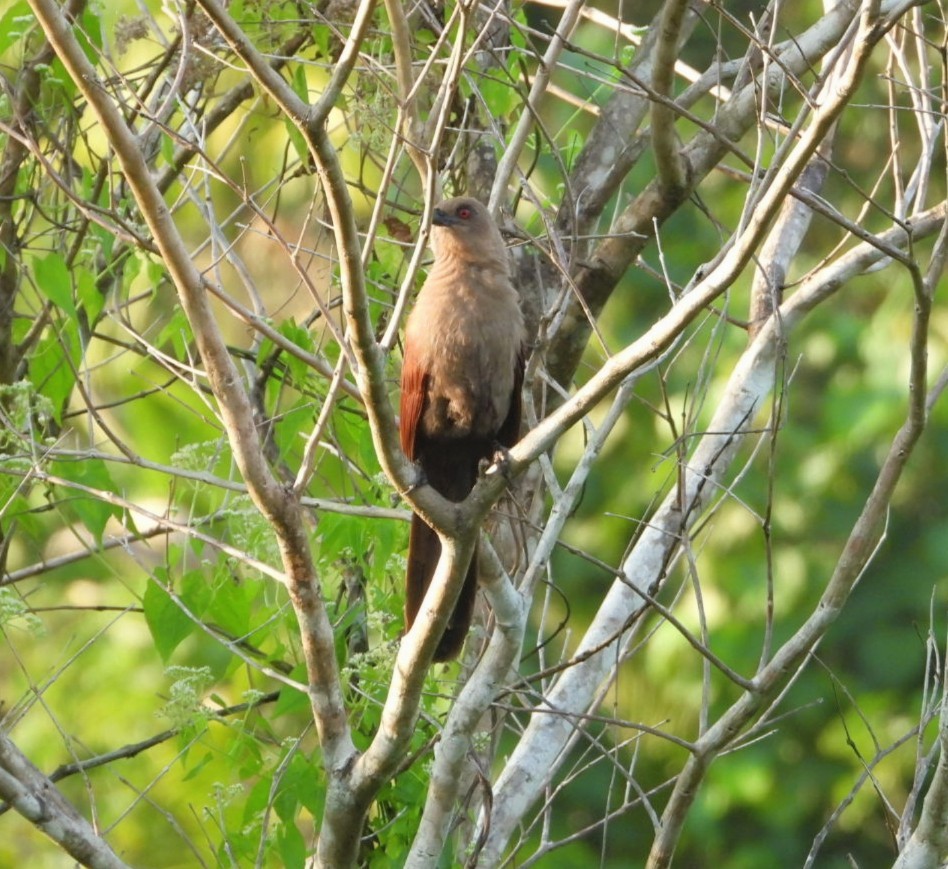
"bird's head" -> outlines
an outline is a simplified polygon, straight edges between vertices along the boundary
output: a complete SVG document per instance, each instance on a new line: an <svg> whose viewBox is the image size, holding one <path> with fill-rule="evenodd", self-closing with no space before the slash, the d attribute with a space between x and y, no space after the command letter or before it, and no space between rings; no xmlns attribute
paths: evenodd
<svg viewBox="0 0 948 869"><path fill-rule="evenodd" d="M442 202L433 210L431 243L438 258L446 257L459 259L472 263L496 262L506 264L506 249L498 227L483 204L469 197L456 197Z"/></svg>

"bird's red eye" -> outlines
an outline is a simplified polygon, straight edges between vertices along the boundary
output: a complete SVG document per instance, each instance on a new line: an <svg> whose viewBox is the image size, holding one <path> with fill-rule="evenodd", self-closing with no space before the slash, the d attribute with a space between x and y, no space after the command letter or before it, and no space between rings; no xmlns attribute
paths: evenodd
<svg viewBox="0 0 948 869"><path fill-rule="evenodd" d="M466 220L470 218L472 214L472 210L466 206L462 206L456 210L457 216L462 219Z"/></svg>

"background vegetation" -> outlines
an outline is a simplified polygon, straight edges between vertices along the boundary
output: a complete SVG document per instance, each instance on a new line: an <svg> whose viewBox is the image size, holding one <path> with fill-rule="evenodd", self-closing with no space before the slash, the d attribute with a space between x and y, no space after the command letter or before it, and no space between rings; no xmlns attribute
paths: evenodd
<svg viewBox="0 0 948 869"><path fill-rule="evenodd" d="M948 315L940 285L946 251L946 38L944 2L592 2L353 2L15 0L0 9L0 639L0 865L112 866L497 865L706 866L936 866L948 858L948 712L944 712L948 417ZM489 202L506 233L533 340L525 388L527 436L511 453L511 483L489 474L458 515L422 486L397 448L398 324L424 274L430 209L441 196L464 192ZM438 616L400 638L408 507L424 510L464 551L493 504L481 542L486 600L461 662L431 668ZM465 565L448 555L441 594L455 594Z"/></svg>

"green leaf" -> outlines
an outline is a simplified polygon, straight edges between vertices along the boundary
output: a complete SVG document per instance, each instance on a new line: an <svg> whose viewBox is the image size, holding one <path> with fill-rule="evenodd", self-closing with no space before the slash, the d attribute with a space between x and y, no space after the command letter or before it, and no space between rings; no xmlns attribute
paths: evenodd
<svg viewBox="0 0 948 869"><path fill-rule="evenodd" d="M186 573L182 576L180 587L180 598L194 616L199 618L203 617L214 598L214 591L212 587L212 583L205 572L200 570L193 570Z"/></svg>
<svg viewBox="0 0 948 869"><path fill-rule="evenodd" d="M304 442L300 432L305 433L312 429L314 418L314 409L312 403L308 400L301 400L295 407L283 413L275 434L275 440L278 446L280 455L286 456L293 455L293 451L299 449Z"/></svg>
<svg viewBox="0 0 948 869"><path fill-rule="evenodd" d="M358 554L364 552L365 532L365 521L354 517L330 513L324 513L320 518L319 524L320 558L324 560L333 561L343 554Z"/></svg>
<svg viewBox="0 0 948 869"><path fill-rule="evenodd" d="M145 275L150 286L154 288L156 292L163 286L168 286L170 281L165 265L162 261L148 256L145 261Z"/></svg>
<svg viewBox="0 0 948 869"><path fill-rule="evenodd" d="M59 252L54 252L41 259L33 260L33 270L36 283L41 293L47 297L52 303L72 317L75 317L76 309L73 297L72 279L64 258Z"/></svg>
<svg viewBox="0 0 948 869"><path fill-rule="evenodd" d="M312 336L306 328L297 324L291 318L280 325L279 332L294 344L311 355L315 349ZM295 383L302 386L310 373L309 367L306 363L290 353L286 353L283 357L293 377Z"/></svg>
<svg viewBox="0 0 948 869"><path fill-rule="evenodd" d="M178 645L191 634L195 627L194 623L171 598L168 593L158 582L148 581L143 600L143 605L146 622L152 635L157 650L163 661L167 662L171 654ZM158 571L160 576L163 571Z"/></svg>
<svg viewBox="0 0 948 869"><path fill-rule="evenodd" d="M77 320L70 320L64 324L60 331L49 330L38 343L29 360L29 372L30 378L37 392L46 397L52 406L54 415L57 421L61 420L61 414L75 384L75 371L80 361L80 345Z"/></svg>
<svg viewBox="0 0 948 869"><path fill-rule="evenodd" d="M68 489L63 504L64 512L75 522L83 524L100 544L106 526L110 517L120 514L120 508L99 497L76 490ZM54 474L82 487L113 494L117 493L117 488L105 464L101 459L87 458L76 461L56 461L51 466Z"/></svg>
<svg viewBox="0 0 948 869"><path fill-rule="evenodd" d="M309 87L306 74L306 66L300 63L296 68L292 77L291 85L296 95L305 102L309 102Z"/></svg>
<svg viewBox="0 0 948 869"><path fill-rule="evenodd" d="M374 251L381 269L378 275L379 280L393 286L400 274L406 258L405 249L401 244L381 238L376 241Z"/></svg>
<svg viewBox="0 0 948 869"><path fill-rule="evenodd" d="M209 752L204 754L200 760L188 770L182 779L182 781L188 781L198 776L203 769L214 760L214 756Z"/></svg>
<svg viewBox="0 0 948 869"><path fill-rule="evenodd" d="M95 65L98 61L99 51L102 46L101 14L96 9L86 9L82 15L82 28L74 28L77 39L85 52L90 62Z"/></svg>
<svg viewBox="0 0 948 869"><path fill-rule="evenodd" d="M306 141L302 134L293 122L288 119L284 121L284 126L287 134L299 159L304 166L309 165L311 159Z"/></svg>
<svg viewBox="0 0 948 869"><path fill-rule="evenodd" d="M21 0L9 7L0 19L0 56L8 48L23 38L25 29L30 25L26 22L33 16L26 0Z"/></svg>
<svg viewBox="0 0 948 869"><path fill-rule="evenodd" d="M281 858L282 866L291 869L304 866L306 858L306 846L303 838L293 822L288 822L280 828L277 835L276 848Z"/></svg>
<svg viewBox="0 0 948 869"><path fill-rule="evenodd" d="M245 827L251 825L268 806L271 783L271 777L265 777L259 779L250 790L244 803L242 820Z"/></svg>
<svg viewBox="0 0 948 869"><path fill-rule="evenodd" d="M257 584L246 582L234 582L228 577L215 584L213 597L206 611L207 619L235 636L242 636L249 632L251 605L258 592Z"/></svg>
<svg viewBox="0 0 948 869"><path fill-rule="evenodd" d="M161 135L159 142L160 153L166 164L173 165L175 152L173 139L167 135Z"/></svg>
<svg viewBox="0 0 948 869"><path fill-rule="evenodd" d="M105 296L97 287L94 277L90 271L84 268L78 268L76 272L76 282L77 296L90 322L95 322L98 318L105 305Z"/></svg>
<svg viewBox="0 0 948 869"><path fill-rule="evenodd" d="M192 337L190 324L184 311L180 306L176 306L170 317L161 329L155 342L156 346L165 350L169 349L165 345L170 345L172 353L178 358L186 358L187 346Z"/></svg>
<svg viewBox="0 0 948 869"><path fill-rule="evenodd" d="M486 76L479 84L480 91L492 116L499 119L504 119L520 104L521 98L516 88L508 81Z"/></svg>
<svg viewBox="0 0 948 869"><path fill-rule="evenodd" d="M276 703L273 708L275 717L287 714L306 712L310 710L310 699L306 693L288 686L280 688L280 693ZM301 665L294 669L290 675L291 679L305 684L307 677L305 667Z"/></svg>

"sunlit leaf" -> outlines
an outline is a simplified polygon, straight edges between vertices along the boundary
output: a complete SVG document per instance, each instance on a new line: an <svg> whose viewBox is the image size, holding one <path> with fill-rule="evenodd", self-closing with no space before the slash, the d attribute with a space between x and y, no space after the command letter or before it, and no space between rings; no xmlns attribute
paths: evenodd
<svg viewBox="0 0 948 869"><path fill-rule="evenodd" d="M164 588L156 581L148 581L143 598L143 605L146 622L154 640L155 647L163 661L167 661L180 643L190 635L195 628L195 624L172 599ZM159 579L163 572L159 571Z"/></svg>
<svg viewBox="0 0 948 869"><path fill-rule="evenodd" d="M56 306L71 316L75 316L76 311L73 293L72 277L63 256L57 252L53 252L43 258L34 260L33 269L37 286L42 293Z"/></svg>
<svg viewBox="0 0 948 869"><path fill-rule="evenodd" d="M52 464L51 469L55 474L82 488L73 489L65 486L63 509L74 521L84 524L97 541L101 540L109 519L121 513L121 508L107 500L108 495L117 494L117 488L104 461L97 458L84 458L74 461L57 461ZM88 492L102 491L103 497L98 497Z"/></svg>

